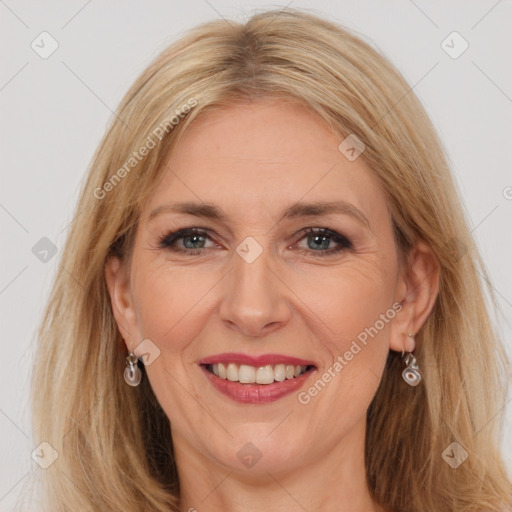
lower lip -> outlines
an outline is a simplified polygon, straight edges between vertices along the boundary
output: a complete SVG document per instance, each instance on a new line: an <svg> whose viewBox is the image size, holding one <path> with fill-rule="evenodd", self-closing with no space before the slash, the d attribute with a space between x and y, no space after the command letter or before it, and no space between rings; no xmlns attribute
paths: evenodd
<svg viewBox="0 0 512 512"><path fill-rule="evenodd" d="M222 379L216 376L201 365L201 368L212 385L219 391L236 402L250 404L260 404L274 402L298 390L315 370L309 370L300 376L280 382L275 382L271 384L245 384Z"/></svg>

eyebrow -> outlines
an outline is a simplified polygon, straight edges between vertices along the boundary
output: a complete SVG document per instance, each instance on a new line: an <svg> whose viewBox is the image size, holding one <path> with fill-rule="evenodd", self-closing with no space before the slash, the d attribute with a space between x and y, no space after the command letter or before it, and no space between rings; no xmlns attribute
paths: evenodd
<svg viewBox="0 0 512 512"><path fill-rule="evenodd" d="M368 219L360 209L345 201L332 201L330 202L300 202L294 203L286 208L278 222L280 222L285 219L292 219L306 217L319 216L331 214L338 214L347 215L352 217L359 222L365 225L368 229L372 230ZM202 218L206 218L218 221L227 224L229 219L227 215L216 205L208 203L181 202L164 204L153 210L149 215L148 222L157 216L164 213L187 214Z"/></svg>

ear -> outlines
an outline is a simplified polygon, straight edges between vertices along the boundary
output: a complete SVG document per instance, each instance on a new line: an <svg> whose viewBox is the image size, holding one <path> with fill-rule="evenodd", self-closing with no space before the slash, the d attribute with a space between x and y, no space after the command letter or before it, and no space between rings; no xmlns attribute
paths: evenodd
<svg viewBox="0 0 512 512"><path fill-rule="evenodd" d="M113 312L119 331L124 339L128 350L131 351L136 346L137 334L137 319L131 294L129 272L125 267L124 263L117 257L112 256L107 259L104 267L106 284L109 292Z"/></svg>
<svg viewBox="0 0 512 512"><path fill-rule="evenodd" d="M439 290L440 265L432 249L421 240L411 249L405 265L400 272L395 297L402 307L390 324L390 349L397 351L412 352L415 347L413 338L408 336L409 332L414 336L421 328L433 309Z"/></svg>

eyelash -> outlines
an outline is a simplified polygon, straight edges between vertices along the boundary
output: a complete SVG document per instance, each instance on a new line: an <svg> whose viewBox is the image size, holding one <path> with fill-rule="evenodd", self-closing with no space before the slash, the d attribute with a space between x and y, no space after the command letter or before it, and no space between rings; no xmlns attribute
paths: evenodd
<svg viewBox="0 0 512 512"><path fill-rule="evenodd" d="M323 257L336 254L344 250L349 250L353 249L353 245L348 238L334 231L324 228L307 228L302 231L302 235L299 241L310 236L315 236L326 237L339 244L337 248L327 250L301 249L298 250L299 253L311 253ZM188 249L183 249L172 246L176 241L189 236L201 236L213 241L210 235L204 230L196 228L187 228L166 234L159 238L158 245L159 249L168 249L174 252L183 253L190 255L198 255L208 248Z"/></svg>

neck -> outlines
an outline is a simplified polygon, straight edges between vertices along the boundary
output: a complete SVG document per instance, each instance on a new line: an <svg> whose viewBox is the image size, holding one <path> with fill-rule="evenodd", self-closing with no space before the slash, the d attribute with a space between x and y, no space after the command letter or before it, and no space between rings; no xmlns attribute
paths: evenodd
<svg viewBox="0 0 512 512"><path fill-rule="evenodd" d="M316 453L315 457L300 466L291 465L286 469L259 468L257 464L249 471L243 472L215 462L188 446L182 438L174 439L176 457L180 481L180 512L212 512L220 510L228 512L254 512L263 510L309 512L332 510L339 512L385 512L372 499L367 486L364 462L364 430L354 428L351 434L345 436L342 443L338 443L334 448L324 453Z"/></svg>

